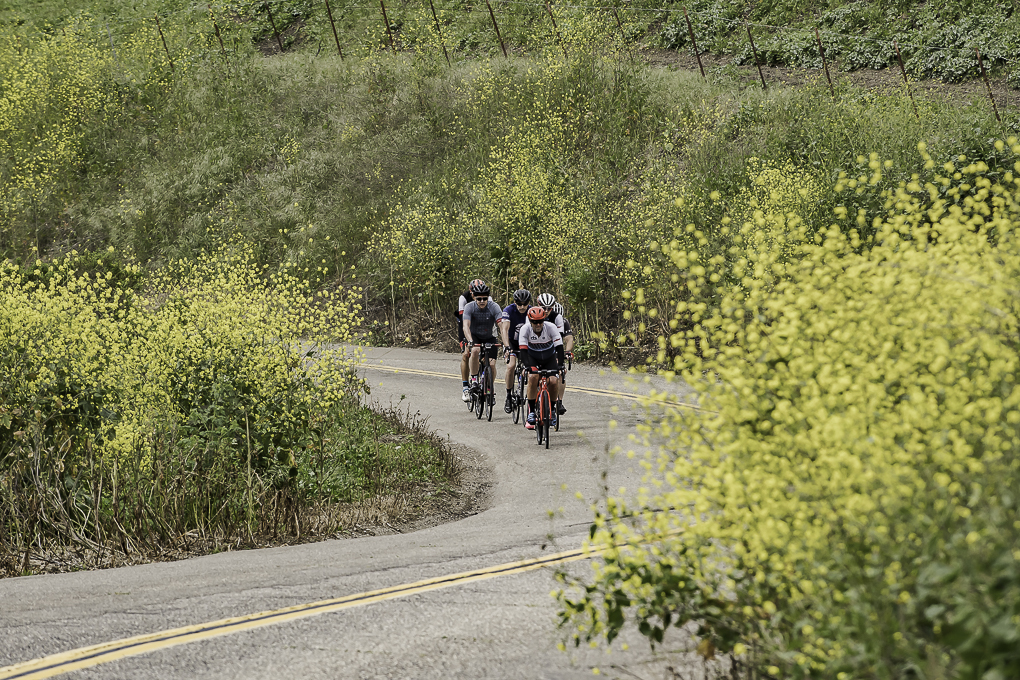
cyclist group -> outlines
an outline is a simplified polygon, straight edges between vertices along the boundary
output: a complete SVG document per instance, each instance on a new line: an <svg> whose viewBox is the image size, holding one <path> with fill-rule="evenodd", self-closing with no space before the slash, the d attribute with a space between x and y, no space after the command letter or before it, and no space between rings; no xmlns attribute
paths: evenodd
<svg viewBox="0 0 1020 680"><path fill-rule="evenodd" d="M557 370L560 374L549 379L551 390L555 396L558 416L566 413L562 400L565 388L565 361L567 356L572 357L573 335L569 324L563 316L563 309L551 293L540 294L532 305L532 295L527 289L519 289L514 293L512 303L502 308L492 299L489 286L482 279L475 279L460 297L457 315L457 327L462 349L461 372L463 384L463 401L469 402L472 388L476 390L483 349L490 361L496 358L498 341L493 332L497 327L501 338L507 363L505 380L506 392L505 412L511 413L513 406L512 392L514 376L518 360L529 371L527 396L528 410L526 428L535 428L535 403L540 370Z"/></svg>

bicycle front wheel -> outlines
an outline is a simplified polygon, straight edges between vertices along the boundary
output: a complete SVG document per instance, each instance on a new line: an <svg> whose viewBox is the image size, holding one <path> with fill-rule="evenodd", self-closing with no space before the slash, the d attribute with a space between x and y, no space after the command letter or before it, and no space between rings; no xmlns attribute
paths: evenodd
<svg viewBox="0 0 1020 680"><path fill-rule="evenodd" d="M486 389L488 378L488 368L483 360L478 378L475 391L476 397L476 418L480 420L483 416L487 399Z"/></svg>
<svg viewBox="0 0 1020 680"><path fill-rule="evenodd" d="M523 416L526 404L525 379L523 371L519 371L517 377L514 392L515 406L513 422L517 424Z"/></svg>
<svg viewBox="0 0 1020 680"><path fill-rule="evenodd" d="M549 432L552 419L552 405L550 396L548 392L544 392L542 396L541 405L541 420L544 431L544 439L546 448L549 448Z"/></svg>

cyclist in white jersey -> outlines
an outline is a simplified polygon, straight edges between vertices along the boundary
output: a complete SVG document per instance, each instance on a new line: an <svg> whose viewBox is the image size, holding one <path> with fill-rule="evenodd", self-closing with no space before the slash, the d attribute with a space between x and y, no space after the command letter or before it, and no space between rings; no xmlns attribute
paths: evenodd
<svg viewBox="0 0 1020 680"><path fill-rule="evenodd" d="M574 343L573 332L563 314L563 308L551 293L543 293L537 297L536 302L547 311L547 320L556 325L562 336L564 345L564 354L573 358L572 350ZM562 401L565 391L565 363L561 362L561 375L563 379L559 381L558 390L556 394L557 409L558 415L566 414L566 409L563 405Z"/></svg>
<svg viewBox="0 0 1020 680"><path fill-rule="evenodd" d="M564 361L563 341L559 331L553 323L546 321L547 314L542 307L532 307L528 312L529 323L522 327L519 336L519 347L521 360L530 372L528 382L528 414L526 425L527 429L534 429L536 420L534 412L539 379L538 370L558 370ZM557 394L557 375L549 378L550 392Z"/></svg>

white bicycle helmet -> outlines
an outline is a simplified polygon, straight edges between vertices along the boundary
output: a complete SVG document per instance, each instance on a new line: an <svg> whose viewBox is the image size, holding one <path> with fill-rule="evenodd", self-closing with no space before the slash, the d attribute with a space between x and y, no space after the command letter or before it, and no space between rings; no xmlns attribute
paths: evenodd
<svg viewBox="0 0 1020 680"><path fill-rule="evenodd" d="M552 294L548 293L544 293L539 295L536 301L538 305L547 309L547 310L552 309L556 302L555 298Z"/></svg>

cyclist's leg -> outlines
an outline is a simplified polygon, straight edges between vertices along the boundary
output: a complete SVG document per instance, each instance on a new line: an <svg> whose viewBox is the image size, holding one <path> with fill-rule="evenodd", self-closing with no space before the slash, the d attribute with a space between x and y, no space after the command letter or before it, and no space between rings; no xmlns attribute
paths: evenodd
<svg viewBox="0 0 1020 680"><path fill-rule="evenodd" d="M572 333L563 338L565 353L569 354L573 351L574 343L574 337ZM557 395L557 399L561 402L565 391L566 376L566 372L565 370L560 373L561 379ZM565 412L565 408L561 410Z"/></svg>
<svg viewBox="0 0 1020 680"><path fill-rule="evenodd" d="M507 364L505 376L506 398L504 408L505 413L511 413L513 409L513 400L512 393L514 384L515 370L517 362L514 354L509 354L509 363Z"/></svg>
<svg viewBox="0 0 1020 680"><path fill-rule="evenodd" d="M481 347L475 346L470 349L469 365L469 369L472 380L476 380L479 372Z"/></svg>
<svg viewBox="0 0 1020 680"><path fill-rule="evenodd" d="M535 413L536 399L538 388L539 376L535 373L529 373L527 383L527 396L528 410L527 421L529 428L533 428L535 421Z"/></svg>
<svg viewBox="0 0 1020 680"><path fill-rule="evenodd" d="M511 353L509 356L509 362L507 363L506 370L505 381L506 389L508 393L512 390L513 384L513 380L517 362L516 354Z"/></svg>
<svg viewBox="0 0 1020 680"><path fill-rule="evenodd" d="M489 387L491 391L495 392L494 388L497 378L497 373L498 363L496 360L498 356L498 348L494 346L493 347L485 349L488 363L490 379Z"/></svg>
<svg viewBox="0 0 1020 680"><path fill-rule="evenodd" d="M566 408L562 405L562 401L565 391L566 371L562 370L559 376L558 385L555 391L556 397L557 410L559 415L562 415L566 413Z"/></svg>

